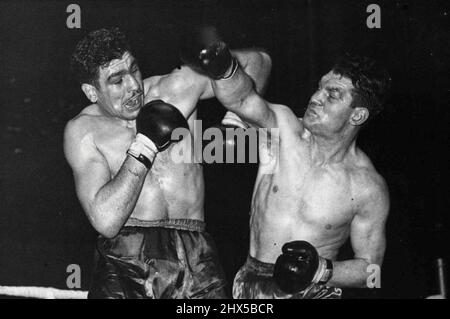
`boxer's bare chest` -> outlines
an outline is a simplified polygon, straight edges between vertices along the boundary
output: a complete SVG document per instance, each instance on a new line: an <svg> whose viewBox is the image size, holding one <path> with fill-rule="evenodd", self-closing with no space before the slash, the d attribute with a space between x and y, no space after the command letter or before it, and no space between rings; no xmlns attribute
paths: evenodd
<svg viewBox="0 0 450 319"><path fill-rule="evenodd" d="M346 165L331 165L317 166L313 164L307 147L293 143L288 147L284 146L280 148L278 169L274 173L258 176L257 186L254 194L253 205L254 222L260 229L265 228L270 232L276 229L282 229L286 231L276 231L284 236L294 237L300 234L308 236L314 234L320 234L324 237L332 237L337 233L342 233L342 229L349 225L354 215L358 195L354 190L351 171Z"/></svg>
<svg viewBox="0 0 450 319"><path fill-rule="evenodd" d="M180 187L194 179L201 178L201 169L198 165L190 163L176 162L172 160L171 156L172 146L167 149L157 154L151 169L145 179L143 191L144 194L150 190L159 190L164 192L177 193L181 195L183 191ZM118 173L126 157L126 153L135 136L134 128L114 125L103 125L102 129L95 134L95 142L97 147L105 158L109 166L112 178ZM188 143L184 140L178 143Z"/></svg>
<svg viewBox="0 0 450 319"><path fill-rule="evenodd" d="M94 138L96 146L106 160L110 168L111 178L115 176L119 170L126 156L126 153L134 137L134 129L115 125L104 125L101 130L97 131Z"/></svg>

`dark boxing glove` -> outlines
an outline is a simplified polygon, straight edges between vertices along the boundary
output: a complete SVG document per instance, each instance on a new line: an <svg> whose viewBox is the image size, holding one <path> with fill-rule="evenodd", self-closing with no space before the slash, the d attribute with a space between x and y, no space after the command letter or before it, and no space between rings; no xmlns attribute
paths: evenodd
<svg viewBox="0 0 450 319"><path fill-rule="evenodd" d="M195 29L184 36L180 50L180 57L183 62L198 72L216 80L231 77L238 67L238 62L232 56L225 42L221 40L216 28L211 26L201 27Z"/></svg>
<svg viewBox="0 0 450 319"><path fill-rule="evenodd" d="M135 140L131 144L127 152L127 154L133 157L150 169L157 152L162 151L168 147L171 142L181 140L182 136L177 140L172 138L172 133L174 129L181 127L189 130L188 124L182 113L178 109L172 105L159 100L155 100L148 103L142 108L136 120L136 126L137 132Z"/></svg>
<svg viewBox="0 0 450 319"><path fill-rule="evenodd" d="M332 261L319 256L317 250L309 243L305 241L292 241L284 244L282 248L282 254L277 258L274 269L274 279L280 289L287 293L292 294L302 291L312 284L325 284L332 276Z"/></svg>
<svg viewBox="0 0 450 319"><path fill-rule="evenodd" d="M154 100L144 105L139 114L136 120L136 125L137 133L143 134L152 141L160 152L166 149L171 144L169 143L180 140L172 139L172 133L175 128L185 128L189 130L188 124L184 116L176 107L161 100Z"/></svg>

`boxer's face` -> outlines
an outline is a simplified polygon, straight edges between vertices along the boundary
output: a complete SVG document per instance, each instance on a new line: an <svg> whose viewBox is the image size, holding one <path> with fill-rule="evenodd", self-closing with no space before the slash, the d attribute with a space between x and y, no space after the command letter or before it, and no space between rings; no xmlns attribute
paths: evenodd
<svg viewBox="0 0 450 319"><path fill-rule="evenodd" d="M350 106L352 102L352 96L351 92L353 88L352 83L350 79L334 73L331 71L322 77L319 83L317 91L312 95L306 111L303 118L303 122L306 128L313 133L319 134L332 135L341 132L343 128L349 124L350 116L354 109Z"/></svg>
<svg viewBox="0 0 450 319"><path fill-rule="evenodd" d="M98 98L97 103L109 114L116 117L127 120L132 120L136 118L144 102L143 83L140 71L136 61L129 52L125 52L121 58L112 60L108 66L104 67L100 67L98 82L97 94Z"/></svg>

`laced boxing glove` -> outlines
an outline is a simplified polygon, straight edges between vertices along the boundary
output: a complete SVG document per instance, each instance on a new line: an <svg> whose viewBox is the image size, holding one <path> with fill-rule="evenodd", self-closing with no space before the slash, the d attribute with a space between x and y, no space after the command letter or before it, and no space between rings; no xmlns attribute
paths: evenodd
<svg viewBox="0 0 450 319"><path fill-rule="evenodd" d="M333 269L331 260L326 259L319 256L317 250L308 241L293 241L284 244L282 248L282 254L277 258L274 269L274 279L280 289L287 293L292 294L302 291L312 284L325 284L331 278Z"/></svg>

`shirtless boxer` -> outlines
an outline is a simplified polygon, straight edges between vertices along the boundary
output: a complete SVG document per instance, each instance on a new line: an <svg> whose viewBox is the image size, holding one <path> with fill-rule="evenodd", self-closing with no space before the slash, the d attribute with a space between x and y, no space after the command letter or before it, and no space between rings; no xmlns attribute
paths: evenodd
<svg viewBox="0 0 450 319"><path fill-rule="evenodd" d="M340 298L343 287L365 287L373 265L381 266L385 250L385 224L389 209L389 198L387 186L383 178L378 174L370 160L356 145L356 140L361 127L381 110L389 82L387 73L378 69L370 60L350 57L336 64L331 71L321 78L317 90L312 96L303 119L297 118L288 106L266 102L253 88L251 81L232 59L228 61L230 76L227 80L213 80L213 88L216 96L227 109L233 112L254 128L279 128L278 138L273 134L271 143L278 145L277 152L269 152L267 140L259 139L259 156L267 160L260 164L253 193L250 223L250 245L248 259L234 279L233 298ZM354 253L353 260L336 261L339 250L349 236ZM201 58L196 60L198 67L208 69L208 65ZM226 52L226 46L219 41L208 47L218 47Z"/></svg>
<svg viewBox="0 0 450 319"><path fill-rule="evenodd" d="M204 183L201 165L193 163L174 163L168 155L172 146L165 127L171 129L188 125L191 131L196 117L196 105L199 99L206 99L214 96L209 78L198 74L185 66L176 69L167 75L151 77L143 80L139 68L123 34L117 29L103 29L92 32L78 44L72 57L72 66L78 77L83 92L92 103L66 125L64 139L64 149L66 157L73 171L77 195L91 224L100 234L97 244L98 257L88 298L225 298L225 280L212 239L205 231L203 206L204 198ZM270 71L270 58L265 54L254 51L235 51L234 55L255 82L257 88L262 89ZM193 145L187 137L177 144Z"/></svg>

